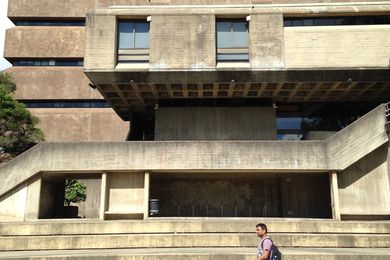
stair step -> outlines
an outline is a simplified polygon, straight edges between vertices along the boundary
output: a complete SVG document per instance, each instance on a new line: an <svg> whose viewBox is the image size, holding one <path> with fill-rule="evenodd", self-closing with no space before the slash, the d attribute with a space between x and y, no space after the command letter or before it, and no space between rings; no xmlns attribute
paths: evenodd
<svg viewBox="0 0 390 260"><path fill-rule="evenodd" d="M216 233L220 232L227 233L254 233L256 224L260 222L266 223L270 232L271 233L350 233L363 234L367 233L384 234L390 234L390 221L344 221L322 220L294 219L272 220L274 219L252 219L238 218L234 219L224 218L219 219L156 219L144 221L136 220L117 221L77 220L58 220L27 222L0 223L0 236L39 235L104 234L169 233Z"/></svg>
<svg viewBox="0 0 390 260"><path fill-rule="evenodd" d="M256 253L256 247L249 248L159 248L137 249L106 249L84 250L63 250L31 251L0 252L0 258L13 259L106 259L118 259L141 260L209 260L213 259L218 260L253 260ZM390 258L390 252L388 249L370 248L313 248L308 249L304 248L280 248L283 255L283 260L369 260L386 260Z"/></svg>
<svg viewBox="0 0 390 260"><path fill-rule="evenodd" d="M131 234L109 235L73 235L51 236L4 236L0 237L0 251L23 250L58 250L112 248L148 248L159 247L163 248L184 247L255 247L259 240L254 233L249 234L235 233L194 233L178 234ZM329 234L325 233L317 234L280 234L276 233L271 236L276 244L283 247L349 247L362 248L366 247L377 248L390 247L390 234Z"/></svg>

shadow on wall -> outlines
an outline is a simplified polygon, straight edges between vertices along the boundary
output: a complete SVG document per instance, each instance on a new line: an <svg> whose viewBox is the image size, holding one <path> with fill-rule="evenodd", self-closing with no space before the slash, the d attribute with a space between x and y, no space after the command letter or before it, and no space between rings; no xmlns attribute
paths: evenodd
<svg viewBox="0 0 390 260"><path fill-rule="evenodd" d="M355 163L338 175L338 183L340 189L344 189L352 185L357 182L365 176L373 171L383 164L387 162L388 153L389 149L389 144L387 143L378 148Z"/></svg>

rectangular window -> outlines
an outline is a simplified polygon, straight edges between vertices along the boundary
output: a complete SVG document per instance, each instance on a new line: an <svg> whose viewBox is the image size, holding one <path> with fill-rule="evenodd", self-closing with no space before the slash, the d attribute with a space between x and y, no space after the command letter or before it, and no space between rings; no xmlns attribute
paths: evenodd
<svg viewBox="0 0 390 260"><path fill-rule="evenodd" d="M133 63L138 62L143 63L149 61L149 23L145 21L134 21L124 20L118 22L118 63Z"/></svg>
<svg viewBox="0 0 390 260"><path fill-rule="evenodd" d="M284 27L299 26L328 26L351 25L367 25L386 24L390 24L390 15L384 15L379 16L350 16L328 17L284 17Z"/></svg>
<svg viewBox="0 0 390 260"><path fill-rule="evenodd" d="M248 39L248 24L246 21L238 20L217 20L217 62L249 62Z"/></svg>

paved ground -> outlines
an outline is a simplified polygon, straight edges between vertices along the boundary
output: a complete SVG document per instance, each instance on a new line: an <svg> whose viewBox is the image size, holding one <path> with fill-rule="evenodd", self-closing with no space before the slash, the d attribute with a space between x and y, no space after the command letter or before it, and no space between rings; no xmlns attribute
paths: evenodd
<svg viewBox="0 0 390 260"><path fill-rule="evenodd" d="M117 249L71 250L58 250L36 251L24 251L0 252L0 259L13 259L31 257L64 257L71 256L75 257L80 256L107 256L130 255L161 255L159 254L167 255L171 254L178 255L216 255L214 254L223 255L233 255L237 254L242 255L251 255L255 256L256 252L256 248L150 248L146 249ZM373 249L367 248L281 248L280 251L285 255L364 255L370 255L374 256L376 255L389 256L390 260L390 250L387 248L377 248Z"/></svg>

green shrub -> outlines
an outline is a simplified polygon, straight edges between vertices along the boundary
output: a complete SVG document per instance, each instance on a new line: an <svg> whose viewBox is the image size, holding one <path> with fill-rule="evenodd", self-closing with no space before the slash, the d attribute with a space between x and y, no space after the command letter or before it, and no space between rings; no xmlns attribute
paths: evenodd
<svg viewBox="0 0 390 260"><path fill-rule="evenodd" d="M81 182L77 180L71 179L72 180L69 179L65 181L65 195L64 204L69 207L71 203L75 203L84 202L86 199L86 186Z"/></svg>

